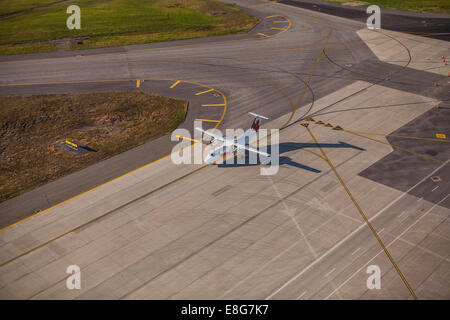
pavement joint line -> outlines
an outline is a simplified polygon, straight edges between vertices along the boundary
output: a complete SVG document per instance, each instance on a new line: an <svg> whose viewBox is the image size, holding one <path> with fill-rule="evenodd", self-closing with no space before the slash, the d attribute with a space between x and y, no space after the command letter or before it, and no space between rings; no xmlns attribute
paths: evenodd
<svg viewBox="0 0 450 320"><path fill-rule="evenodd" d="M432 206L426 213L421 216L413 223L394 239L388 244L388 246L392 245L395 241L399 240L403 235L423 218L427 215L437 206L447 198L450 194L448 194L448 195ZM337 288L335 289L337 290L339 289L349 281L359 272L367 265L376 258L379 254L383 253L383 250L380 250L376 255L367 262L354 273ZM326 300L334 294L334 291L328 295L325 299ZM438 168L438 169L442 168L442 166Z"/></svg>
<svg viewBox="0 0 450 320"><path fill-rule="evenodd" d="M370 222L367 218L349 190L337 171L332 164L319 144L317 140L308 127L305 127L308 132L318 146L319 149L328 163L331 168L351 199L360 214L363 218L367 225L370 229L377 240L388 257L391 263L394 267L408 289L415 300L419 300L418 299L413 290L409 284L387 249L380 238Z"/></svg>
<svg viewBox="0 0 450 320"><path fill-rule="evenodd" d="M43 210L0 229L0 232L10 228L32 218L42 214L58 206L68 202L72 200L97 189L119 179L137 171L151 165L172 155L171 153L142 166L106 182L83 192L63 201ZM115 81L133 81L138 79L116 79L114 80L94 80L82 81L62 82L62 84L85 83ZM214 126L213 130L215 130L220 124L222 122L227 110L227 102L226 97L220 90L214 89L222 96L224 103L224 110L221 117L219 122ZM174 81L174 79L145 78L140 80L155 81ZM198 82L183 80L184 82L194 84L208 88L213 88ZM23 83L19 85L36 85L36 83ZM183 149L176 151L178 152Z"/></svg>
<svg viewBox="0 0 450 320"><path fill-rule="evenodd" d="M105 213L90 220L57 236L49 240L48 240L33 248L24 252L23 253L8 260L0 264L0 268L26 255L63 237L68 234L80 229L91 223L101 219L142 199L156 192L161 190L166 187L186 177L195 173L208 166L207 164L206 164L175 179L144 194L121 205L115 208L110 210ZM191 145L187 147L191 147Z"/></svg>
<svg viewBox="0 0 450 320"><path fill-rule="evenodd" d="M361 247L358 247L351 255L353 256L355 254L360 250L361 250Z"/></svg>

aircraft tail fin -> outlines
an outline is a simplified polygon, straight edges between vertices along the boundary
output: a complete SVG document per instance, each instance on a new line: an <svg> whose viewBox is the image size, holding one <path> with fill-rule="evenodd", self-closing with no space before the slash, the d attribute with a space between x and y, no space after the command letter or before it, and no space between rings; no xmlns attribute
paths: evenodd
<svg viewBox="0 0 450 320"><path fill-rule="evenodd" d="M251 128L257 132L259 129L261 121L261 119L269 120L270 119L264 116L259 115L255 113L250 112L248 113L254 116L254 118Z"/></svg>

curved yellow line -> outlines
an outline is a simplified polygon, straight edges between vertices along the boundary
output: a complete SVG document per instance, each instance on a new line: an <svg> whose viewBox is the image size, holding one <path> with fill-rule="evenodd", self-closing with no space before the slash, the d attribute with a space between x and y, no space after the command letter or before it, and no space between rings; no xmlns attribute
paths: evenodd
<svg viewBox="0 0 450 320"><path fill-rule="evenodd" d="M106 182L86 191L72 197L48 208L16 222L0 229L0 232L10 228L21 223L46 212L56 207L61 205L90 192L128 175L142 169L168 157L175 153L179 152L185 148L169 154L133 170L113 179ZM224 102L224 109L221 118L217 122L213 129L213 130L217 128L223 120L227 110L227 101L225 95L219 90L207 85L193 81L183 80L178 81L197 85L207 88L212 89L219 93L222 97ZM49 83L34 83L14 84L17 85L30 85L53 84L64 84L83 83L106 82L131 81L135 81L138 79L123 79L119 80L98 80L78 81L63 82L59 83L55 82ZM154 81L177 81L177 79L171 79L141 78L141 80ZM6 85L0 85L1 87Z"/></svg>

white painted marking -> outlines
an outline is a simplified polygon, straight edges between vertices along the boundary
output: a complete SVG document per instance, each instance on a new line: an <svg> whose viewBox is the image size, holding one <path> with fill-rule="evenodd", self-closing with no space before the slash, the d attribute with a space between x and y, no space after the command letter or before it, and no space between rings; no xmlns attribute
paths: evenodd
<svg viewBox="0 0 450 320"><path fill-rule="evenodd" d="M439 186L437 186L431 190L431 192L435 191L438 187L439 189Z"/></svg>
<svg viewBox="0 0 450 320"><path fill-rule="evenodd" d="M321 256L315 260L301 271L292 277L280 287L268 296L266 299L267 300L271 298L302 275L307 271L314 266L344 243L355 234L361 230L367 224L361 224L360 226L350 233L345 237L328 250ZM403 193L369 219L369 223L378 216L385 211L411 191L433 175L436 172L446 165L450 159L444 163L435 169L435 170L425 177L415 185Z"/></svg>
<svg viewBox="0 0 450 320"><path fill-rule="evenodd" d="M307 291L304 291L303 293L296 298L296 300L298 300L305 295Z"/></svg>
<svg viewBox="0 0 450 320"><path fill-rule="evenodd" d="M325 273L325 277L328 277L330 274L336 270L336 268L334 268L331 270L326 274Z"/></svg>
<svg viewBox="0 0 450 320"><path fill-rule="evenodd" d="M405 212L406 214L406 210L402 211L402 213L397 217L400 218Z"/></svg>
<svg viewBox="0 0 450 320"><path fill-rule="evenodd" d="M438 205L446 199L450 194L447 195L447 196L437 203L432 206L429 210L406 229L387 245L386 244L386 248L393 244L396 241L402 236L411 228L416 224ZM384 250L380 250L376 255L360 268L346 280L332 292L323 300L327 300L330 297L338 290L343 286L349 281L359 272L367 265L372 261L380 254L384 252Z"/></svg>
<svg viewBox="0 0 450 320"><path fill-rule="evenodd" d="M356 249L351 255L353 255L361 249L360 247Z"/></svg>
<svg viewBox="0 0 450 320"><path fill-rule="evenodd" d="M377 232L379 233L377 234L381 234L384 230L384 228L383 228Z"/></svg>
<svg viewBox="0 0 450 320"><path fill-rule="evenodd" d="M423 198L422 197L417 200L419 203Z"/></svg>

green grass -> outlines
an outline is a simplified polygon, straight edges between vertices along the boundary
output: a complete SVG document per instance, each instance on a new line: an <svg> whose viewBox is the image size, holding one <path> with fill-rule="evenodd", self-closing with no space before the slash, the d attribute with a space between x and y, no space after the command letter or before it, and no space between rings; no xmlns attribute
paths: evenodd
<svg viewBox="0 0 450 320"><path fill-rule="evenodd" d="M0 108L2 112L0 119L0 202L4 201L46 183L102 160L173 131L184 120L187 108L187 101L147 94L142 92L133 91L131 92L113 92L82 94L63 94L16 97L0 97ZM86 145L97 151L81 155L70 155L59 151L57 146L66 139L77 142L81 145Z"/></svg>
<svg viewBox="0 0 450 320"><path fill-rule="evenodd" d="M0 0L0 15L3 15L18 12L20 11L47 5L61 1L62 0Z"/></svg>
<svg viewBox="0 0 450 320"><path fill-rule="evenodd" d="M367 5L377 5L381 8L424 13L450 13L450 0L366 0L362 1L354 0L323 0L326 1L331 2L348 3L352 2L353 3L358 2L363 3Z"/></svg>
<svg viewBox="0 0 450 320"><path fill-rule="evenodd" d="M67 30L66 21L69 16L66 12L67 3L39 9L24 13L0 19L0 54L14 53L17 46L17 53L48 51L48 47L43 49L41 44L36 44L32 42L83 37L91 37L79 45L72 45L71 49L79 49L123 45L148 42L191 38L247 31L256 23L257 19L232 6L213 0L79 0L69 3L78 5L81 9L81 30Z"/></svg>

